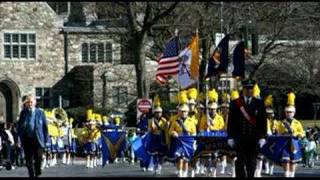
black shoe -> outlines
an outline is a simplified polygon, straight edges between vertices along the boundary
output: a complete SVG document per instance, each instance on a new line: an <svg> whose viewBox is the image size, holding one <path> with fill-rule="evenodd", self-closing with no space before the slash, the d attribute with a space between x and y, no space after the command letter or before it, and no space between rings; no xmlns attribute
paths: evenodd
<svg viewBox="0 0 320 180"><path fill-rule="evenodd" d="M36 172L35 175L37 177L41 175L43 173L39 172Z"/></svg>

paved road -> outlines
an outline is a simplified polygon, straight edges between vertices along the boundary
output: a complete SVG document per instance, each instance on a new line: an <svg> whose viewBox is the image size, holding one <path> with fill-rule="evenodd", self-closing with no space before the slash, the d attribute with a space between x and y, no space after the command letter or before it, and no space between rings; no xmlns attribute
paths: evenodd
<svg viewBox="0 0 320 180"><path fill-rule="evenodd" d="M133 165L126 163L110 164L103 168L99 167L93 169L89 169L85 167L85 162L82 160L77 160L75 164L70 166L59 164L54 167L45 168L42 173L41 177L154 177L154 174L151 172L144 172L139 168L139 164L137 163ZM313 169L309 168L304 168L299 165L296 177L320 177L320 163L319 161ZM3 170L0 171L0 177L28 177L27 169L24 167L19 167L11 171ZM161 177L176 177L174 168L173 164L166 163L163 167ZM283 177L283 172L280 167L276 167L274 173L273 177ZM227 174L219 174L218 172L217 177L231 177ZM202 177L204 175L196 175ZM263 175L264 177L268 177L267 175ZM218 171L219 173L219 166Z"/></svg>

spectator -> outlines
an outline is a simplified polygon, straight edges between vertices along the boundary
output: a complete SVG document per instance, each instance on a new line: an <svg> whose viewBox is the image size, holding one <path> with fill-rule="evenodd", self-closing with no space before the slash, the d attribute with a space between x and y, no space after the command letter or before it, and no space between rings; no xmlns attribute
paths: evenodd
<svg viewBox="0 0 320 180"><path fill-rule="evenodd" d="M48 132L47 121L43 111L35 107L36 103L36 98L32 95L27 95L24 108L20 113L18 124L18 132L20 139L21 137L22 146L24 150L25 154L26 163L30 177L38 177L41 173L41 166L43 150L45 146L48 139ZM35 160L35 163L32 161Z"/></svg>

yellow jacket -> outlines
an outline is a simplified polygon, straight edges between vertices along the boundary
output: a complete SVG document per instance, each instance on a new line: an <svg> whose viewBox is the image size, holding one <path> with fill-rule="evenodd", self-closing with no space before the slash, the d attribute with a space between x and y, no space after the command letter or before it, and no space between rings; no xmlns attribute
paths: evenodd
<svg viewBox="0 0 320 180"><path fill-rule="evenodd" d="M191 118L194 122L196 126L198 123L198 115L196 112L194 115L190 115L189 118Z"/></svg>
<svg viewBox="0 0 320 180"><path fill-rule="evenodd" d="M65 134L64 130L61 126L58 130L59 130L59 137L63 137Z"/></svg>
<svg viewBox="0 0 320 180"><path fill-rule="evenodd" d="M179 114L174 114L176 115L171 116L169 120L170 124L177 120L179 116L177 115Z"/></svg>
<svg viewBox="0 0 320 180"><path fill-rule="evenodd" d="M48 126L48 134L53 137L58 137L59 135L59 131L58 127L51 123L49 123Z"/></svg>
<svg viewBox="0 0 320 180"><path fill-rule="evenodd" d="M190 118L189 116L183 123L185 127L187 132L191 135L196 135L197 131L196 130L196 125L194 119ZM181 126L179 124L177 119L176 121L174 121L169 130L169 134L172 135L173 131L175 131L180 135L184 134L183 133L183 130Z"/></svg>
<svg viewBox="0 0 320 180"><path fill-rule="evenodd" d="M280 123L279 121L275 119L271 120L272 119L267 119L267 134L270 135L274 134L275 132L278 133L279 133L279 123Z"/></svg>
<svg viewBox="0 0 320 180"><path fill-rule="evenodd" d="M211 118L211 125L209 126L209 130L214 131L224 130L224 125L225 127L224 121L222 116L217 113L216 114L212 120ZM200 121L199 130L200 131L206 131L208 127L207 122L207 118L205 114L204 113L204 117L203 115Z"/></svg>
<svg viewBox="0 0 320 180"><path fill-rule="evenodd" d="M294 119L293 119L290 125L291 131L292 129L292 134L293 136L303 138L305 136L305 132L302 125L298 120ZM279 122L279 127L278 125L279 133L282 134L288 133L288 131L284 124L285 122L283 121L281 122Z"/></svg>
<svg viewBox="0 0 320 180"><path fill-rule="evenodd" d="M165 130L166 128L167 120L163 117L161 117L159 122L158 122L160 129L154 124L154 118L148 120L148 130L154 134L160 134L161 130ZM154 130L152 127L153 124L156 128Z"/></svg>
<svg viewBox="0 0 320 180"><path fill-rule="evenodd" d="M85 132L86 134L86 141L93 142L98 140L101 136L100 130L97 128L95 128L91 130L87 128L86 129L87 132Z"/></svg>

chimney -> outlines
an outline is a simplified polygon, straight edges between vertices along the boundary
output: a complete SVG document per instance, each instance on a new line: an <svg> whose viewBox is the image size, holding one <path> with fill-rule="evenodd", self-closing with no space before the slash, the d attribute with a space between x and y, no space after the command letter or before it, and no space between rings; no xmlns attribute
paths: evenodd
<svg viewBox="0 0 320 180"><path fill-rule="evenodd" d="M83 7L83 12L85 17L85 21L86 25L88 25L93 21L97 20L98 18L97 19L96 8L96 2L81 2Z"/></svg>

